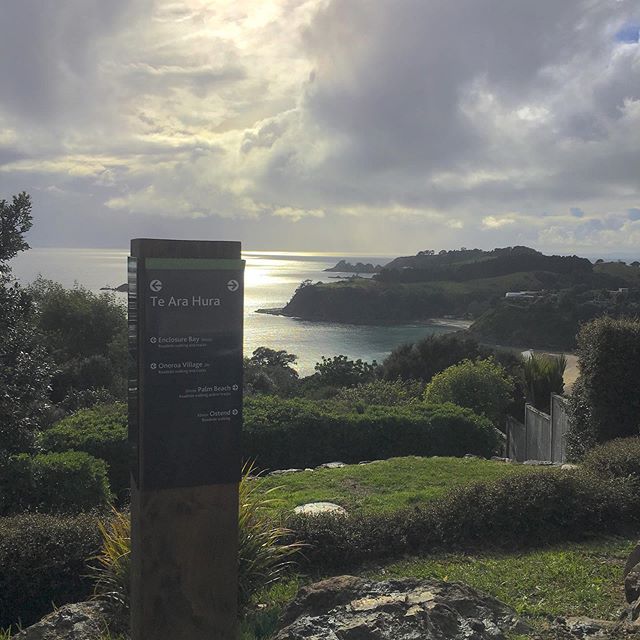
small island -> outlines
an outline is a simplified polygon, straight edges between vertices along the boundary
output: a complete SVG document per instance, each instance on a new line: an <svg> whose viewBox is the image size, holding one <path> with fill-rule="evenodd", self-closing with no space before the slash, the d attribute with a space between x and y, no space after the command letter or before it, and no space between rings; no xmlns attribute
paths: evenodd
<svg viewBox="0 0 640 640"><path fill-rule="evenodd" d="M334 266L323 271L328 272L351 273L364 274L370 274L379 273L384 268L380 265L374 265L371 263L366 263L359 262L355 264L348 262L345 260L341 260Z"/></svg>

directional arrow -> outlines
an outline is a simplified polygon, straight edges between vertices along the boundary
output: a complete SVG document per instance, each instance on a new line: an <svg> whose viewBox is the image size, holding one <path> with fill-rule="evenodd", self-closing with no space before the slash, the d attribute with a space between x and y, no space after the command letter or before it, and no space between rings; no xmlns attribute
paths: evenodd
<svg viewBox="0 0 640 640"><path fill-rule="evenodd" d="M240 285L238 281L233 279L227 282L227 287L229 291L234 292L238 290Z"/></svg>

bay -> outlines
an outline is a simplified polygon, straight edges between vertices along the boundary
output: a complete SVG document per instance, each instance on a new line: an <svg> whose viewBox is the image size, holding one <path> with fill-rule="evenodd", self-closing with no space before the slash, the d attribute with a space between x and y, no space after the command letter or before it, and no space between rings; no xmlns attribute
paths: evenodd
<svg viewBox="0 0 640 640"><path fill-rule="evenodd" d="M342 259L352 262L384 264L396 256L373 256L356 254L260 252L245 251L242 256L246 260L245 287L244 347L246 356L259 346L285 350L298 356L296 367L300 375L310 375L321 358L343 354L353 359L381 362L396 346L408 342L413 342L431 334L448 332L461 328L457 323L438 321L429 323L394 326L366 326L319 322L310 322L279 316L255 313L259 308L283 308L301 282L306 280L331 282L336 274L323 271ZM68 287L77 283L95 292L106 286L114 287L126 282L126 250L92 249L34 248L18 255L11 263L15 277L24 284L31 282L39 275ZM122 303L126 303L126 294L115 294Z"/></svg>

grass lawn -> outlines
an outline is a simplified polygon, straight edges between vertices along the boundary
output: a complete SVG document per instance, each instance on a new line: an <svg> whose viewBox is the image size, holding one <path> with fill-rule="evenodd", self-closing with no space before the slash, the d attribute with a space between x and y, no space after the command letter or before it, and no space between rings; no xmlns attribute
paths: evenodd
<svg viewBox="0 0 640 640"><path fill-rule="evenodd" d="M336 503L354 513L377 512L387 512L425 502L441 495L451 488L478 481L487 481L515 473L532 472L532 467L471 458L428 457L403 457L361 465L351 465L343 468L306 471L288 475L267 477L256 480L264 490L271 490L273 512L291 511L296 506L311 502L324 501Z"/></svg>
<svg viewBox="0 0 640 640"><path fill-rule="evenodd" d="M580 543L570 543L534 550L515 552L448 553L409 558L382 566L361 571L361 575L378 580L401 577L434 578L465 583L494 596L513 607L535 630L543 633L550 620L558 616L583 616L615 620L625 605L622 583L622 570L627 557L637 542L636 538L608 537ZM262 640L268 638L284 605L293 598L300 585L309 582L309 578L294 577L261 594L259 601L268 606L246 620L243 631L243 640Z"/></svg>

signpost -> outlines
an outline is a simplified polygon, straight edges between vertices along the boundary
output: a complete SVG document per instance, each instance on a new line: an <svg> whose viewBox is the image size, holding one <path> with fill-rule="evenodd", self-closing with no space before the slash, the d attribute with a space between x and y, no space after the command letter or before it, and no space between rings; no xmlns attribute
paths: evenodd
<svg viewBox="0 0 640 640"><path fill-rule="evenodd" d="M244 262L240 258L240 243L133 239L129 264L129 338L130 344L129 437L132 453L132 586L131 584L132 640L236 640L237 628L238 483L240 479L240 435L242 420L242 343Z"/></svg>

